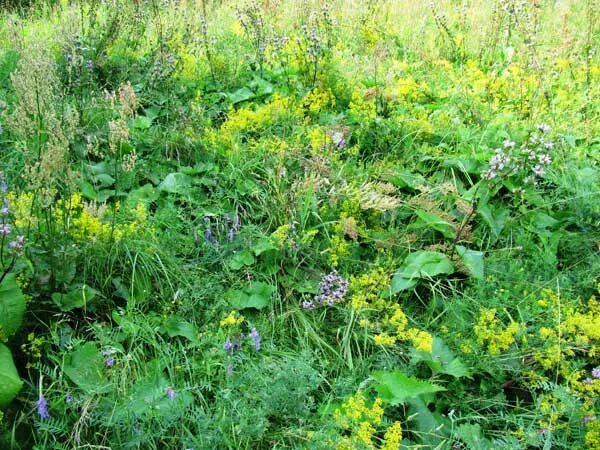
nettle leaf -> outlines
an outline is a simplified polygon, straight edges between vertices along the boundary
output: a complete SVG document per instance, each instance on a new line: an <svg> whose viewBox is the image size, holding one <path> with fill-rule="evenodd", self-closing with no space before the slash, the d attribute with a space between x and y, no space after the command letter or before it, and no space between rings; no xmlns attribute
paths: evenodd
<svg viewBox="0 0 600 450"><path fill-rule="evenodd" d="M422 361L426 363L431 369L433 374L438 374L440 373L449 375L455 378L460 378L464 377L471 378L471 371L450 349L439 337L433 337L432 352L420 352L413 349L411 352L411 362L416 363Z"/></svg>
<svg viewBox="0 0 600 450"><path fill-rule="evenodd" d="M468 270L470 275L478 279L484 279L484 253L480 251L471 250L461 245L456 245L456 252L461 259L462 262Z"/></svg>
<svg viewBox="0 0 600 450"><path fill-rule="evenodd" d="M95 394L109 392L111 388L110 384L107 380L105 374L106 369L102 355L94 343L88 342L70 354L66 356L64 368L64 373L81 389L89 394Z"/></svg>
<svg viewBox="0 0 600 450"><path fill-rule="evenodd" d="M430 394L441 391L445 391L445 388L430 382L411 377L399 371L388 372L382 371L375 371L372 375L376 383L375 388L380 398L385 402L393 406L400 404L409 399L425 394Z"/></svg>
<svg viewBox="0 0 600 450"><path fill-rule="evenodd" d="M66 312L70 311L76 308L85 308L89 303L89 302L95 298L97 291L86 285L84 285L66 294L60 293L54 293L51 297L53 302L58 306L61 311Z"/></svg>
<svg viewBox="0 0 600 450"><path fill-rule="evenodd" d="M9 337L19 330L21 326L26 306L25 298L20 288L16 283L16 277L14 273L9 273L4 278L0 284L0 330L5 337Z"/></svg>
<svg viewBox="0 0 600 450"><path fill-rule="evenodd" d="M10 350L4 345L0 343L0 408L6 407L16 396L22 387L23 383L14 364Z"/></svg>
<svg viewBox="0 0 600 450"><path fill-rule="evenodd" d="M443 274L452 274L455 269L450 259L443 253L431 251L417 251L407 256L401 268L393 277L390 289L392 295L405 290L410 289L416 285L419 279L428 279Z"/></svg>
<svg viewBox="0 0 600 450"><path fill-rule="evenodd" d="M421 210L417 210L416 214L420 221L412 225L413 228L429 228L439 232L446 238L450 239L454 239L456 235L455 230L453 225L439 217L431 213Z"/></svg>

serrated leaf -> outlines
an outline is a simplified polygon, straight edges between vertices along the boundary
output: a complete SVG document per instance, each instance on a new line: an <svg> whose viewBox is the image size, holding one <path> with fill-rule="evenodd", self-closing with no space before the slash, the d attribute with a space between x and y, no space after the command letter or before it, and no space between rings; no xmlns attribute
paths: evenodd
<svg viewBox="0 0 600 450"><path fill-rule="evenodd" d="M26 303L25 298L20 288L16 283L16 278L14 273L9 273L4 278L0 284L0 330L5 337L9 337L18 331L21 326L26 307Z"/></svg>
<svg viewBox="0 0 600 450"><path fill-rule="evenodd" d="M399 371L386 372L384 371L375 371L372 376L376 383L375 387L381 399L392 406L400 404L409 399L425 394L433 393L446 390L445 388L430 382L411 377Z"/></svg>
<svg viewBox="0 0 600 450"><path fill-rule="evenodd" d="M14 364L10 350L4 345L0 343L0 408L6 408L16 396L22 387L23 383Z"/></svg>

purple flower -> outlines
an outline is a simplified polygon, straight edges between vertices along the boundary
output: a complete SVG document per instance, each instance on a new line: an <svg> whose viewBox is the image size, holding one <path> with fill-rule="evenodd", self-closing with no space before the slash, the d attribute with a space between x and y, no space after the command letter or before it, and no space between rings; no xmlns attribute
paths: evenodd
<svg viewBox="0 0 600 450"><path fill-rule="evenodd" d="M332 306L342 301L347 293L348 285L348 281L338 275L336 271L334 271L322 277L319 289L319 294L314 297L314 302L303 302L303 307L306 309L311 309L318 306ZM314 303L311 308L310 303Z"/></svg>
<svg viewBox="0 0 600 450"><path fill-rule="evenodd" d="M114 366L114 362L115 362L113 357L111 356L110 356L106 358L105 363L106 367L108 368L112 368Z"/></svg>
<svg viewBox="0 0 600 450"><path fill-rule="evenodd" d="M545 174L545 170L542 166L538 164L532 168L533 173L536 175L541 177L542 176Z"/></svg>
<svg viewBox="0 0 600 450"><path fill-rule="evenodd" d="M224 348L226 352L226 353L231 354L234 350L235 346L228 336L224 344Z"/></svg>
<svg viewBox="0 0 600 450"><path fill-rule="evenodd" d="M261 347L261 338L256 328L253 328L249 334L249 337L253 338L255 349L258 353Z"/></svg>
<svg viewBox="0 0 600 450"><path fill-rule="evenodd" d="M65 402L67 403L71 403L72 399L72 396L70 392L67 392L65 396Z"/></svg>
<svg viewBox="0 0 600 450"><path fill-rule="evenodd" d="M165 392L165 393L169 400L174 400L175 396L176 396L176 392L175 391L172 387L168 387Z"/></svg>
<svg viewBox="0 0 600 450"><path fill-rule="evenodd" d="M0 226L0 236L7 236L11 231L10 225L6 223L5 223L1 225Z"/></svg>
<svg viewBox="0 0 600 450"><path fill-rule="evenodd" d="M600 379L600 367L597 367L592 370L592 377L595 379Z"/></svg>
<svg viewBox="0 0 600 450"><path fill-rule="evenodd" d="M8 186L7 183L6 178L3 172L0 172L0 192L3 194L7 194L8 190Z"/></svg>
<svg viewBox="0 0 600 450"><path fill-rule="evenodd" d="M308 310L312 310L316 308L315 304L312 301L306 300L307 301L303 301L302 306L303 309Z"/></svg>
<svg viewBox="0 0 600 450"><path fill-rule="evenodd" d="M232 375L234 370L234 366L230 364L229 364L226 369L226 372L227 376L231 376Z"/></svg>
<svg viewBox="0 0 600 450"><path fill-rule="evenodd" d="M228 232L228 241L231 242L233 241L234 237L234 232L233 228L230 228Z"/></svg>
<svg viewBox="0 0 600 450"><path fill-rule="evenodd" d="M41 419L49 419L50 417L48 410L48 405L46 400L42 394L40 393L38 401L36 402L37 406L38 413Z"/></svg>

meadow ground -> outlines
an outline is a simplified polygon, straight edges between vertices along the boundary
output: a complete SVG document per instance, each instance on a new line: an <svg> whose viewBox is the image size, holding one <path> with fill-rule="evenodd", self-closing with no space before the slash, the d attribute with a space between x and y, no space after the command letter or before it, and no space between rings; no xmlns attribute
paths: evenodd
<svg viewBox="0 0 600 450"><path fill-rule="evenodd" d="M147 0L3 1L0 19L0 449L197 449L474 449L600 449L600 266L600 2L596 0L333 0L191 1Z"/></svg>

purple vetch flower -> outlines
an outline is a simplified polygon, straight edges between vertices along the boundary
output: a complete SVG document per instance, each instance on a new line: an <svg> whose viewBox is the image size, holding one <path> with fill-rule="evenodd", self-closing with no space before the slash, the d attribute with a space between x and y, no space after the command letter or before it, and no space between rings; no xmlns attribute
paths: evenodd
<svg viewBox="0 0 600 450"><path fill-rule="evenodd" d="M249 336L253 339L256 352L260 351L261 345L261 338L256 328L253 328L249 334Z"/></svg>
<svg viewBox="0 0 600 450"><path fill-rule="evenodd" d="M232 364L229 364L226 369L226 373L228 377L229 376L233 375L234 367Z"/></svg>
<svg viewBox="0 0 600 450"><path fill-rule="evenodd" d="M7 199L4 199L2 208L0 208L0 216L7 216L9 212L9 204Z"/></svg>
<svg viewBox="0 0 600 450"><path fill-rule="evenodd" d="M224 348L226 352L226 353L230 354L233 353L235 346L228 336L224 344Z"/></svg>
<svg viewBox="0 0 600 450"><path fill-rule="evenodd" d="M72 401L72 394L69 392L67 392L65 396L65 402L67 403L71 403Z"/></svg>
<svg viewBox="0 0 600 450"><path fill-rule="evenodd" d="M591 373L592 373L592 378L596 379L600 379L600 367L597 367L593 369Z"/></svg>
<svg viewBox="0 0 600 450"><path fill-rule="evenodd" d="M46 400L42 394L40 393L38 401L36 402L38 414L40 417L40 419L49 419L50 417L48 410L48 405Z"/></svg>
<svg viewBox="0 0 600 450"><path fill-rule="evenodd" d="M176 396L176 392L175 391L172 387L168 387L165 392L165 393L169 400L174 400L175 396Z"/></svg>
<svg viewBox="0 0 600 450"><path fill-rule="evenodd" d="M229 242L232 242L234 238L234 232L233 228L230 228L228 232L228 233L227 237Z"/></svg>
<svg viewBox="0 0 600 450"><path fill-rule="evenodd" d="M312 310L316 308L316 307L313 301L305 300L307 301L303 301L302 306L303 309L308 310Z"/></svg>
<svg viewBox="0 0 600 450"><path fill-rule="evenodd" d="M0 172L0 192L3 194L7 194L8 190L8 187L5 175L4 176L4 172Z"/></svg>

